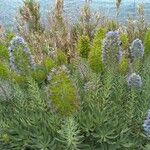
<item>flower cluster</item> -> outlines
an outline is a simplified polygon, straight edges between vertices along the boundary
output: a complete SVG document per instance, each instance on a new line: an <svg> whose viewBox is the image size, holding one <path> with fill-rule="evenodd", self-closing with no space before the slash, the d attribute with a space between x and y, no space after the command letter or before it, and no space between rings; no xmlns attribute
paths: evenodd
<svg viewBox="0 0 150 150"><path fill-rule="evenodd" d="M12 70L16 70L15 69L17 70L17 66L15 65L15 61L14 50L19 46L23 46L23 52L27 55L29 63L33 69L35 67L35 63L32 55L29 48L28 48L27 44L22 37L17 36L13 38L11 42L11 46L8 48L9 52L10 65Z"/></svg>
<svg viewBox="0 0 150 150"><path fill-rule="evenodd" d="M19 45L26 45L26 43L22 37L17 36L13 38L11 42L11 46L12 45L16 47Z"/></svg>
<svg viewBox="0 0 150 150"><path fill-rule="evenodd" d="M139 74L138 76L136 73L132 73L128 78L127 80L128 86L130 89L132 87L137 89L141 89L142 85L142 80Z"/></svg>
<svg viewBox="0 0 150 150"><path fill-rule="evenodd" d="M144 53L144 47L141 40L137 39L133 41L130 48L131 56L132 59L135 59L143 57Z"/></svg>
<svg viewBox="0 0 150 150"><path fill-rule="evenodd" d="M146 133L146 134L150 136L150 110L148 110L148 112L146 120L144 122L143 126L144 130Z"/></svg>
<svg viewBox="0 0 150 150"><path fill-rule="evenodd" d="M122 58L122 51L121 42L119 36L119 32L117 31L111 31L107 33L105 38L103 42L102 51L102 62L107 65L108 65L119 63Z"/></svg>

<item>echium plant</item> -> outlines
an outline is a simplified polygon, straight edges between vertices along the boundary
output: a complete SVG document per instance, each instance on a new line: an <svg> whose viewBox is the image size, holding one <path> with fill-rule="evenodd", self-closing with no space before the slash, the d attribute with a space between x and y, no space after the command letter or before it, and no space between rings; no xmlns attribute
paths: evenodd
<svg viewBox="0 0 150 150"><path fill-rule="evenodd" d="M111 31L107 33L105 38L103 42L102 49L102 61L106 66L110 66L118 64L122 58L122 52L121 41L119 36L119 32L117 31Z"/></svg>
<svg viewBox="0 0 150 150"><path fill-rule="evenodd" d="M133 73L130 75L129 76L127 80L128 86L130 88L136 88L134 89L140 90L142 86L142 81L141 76L136 74L137 73Z"/></svg>
<svg viewBox="0 0 150 150"><path fill-rule="evenodd" d="M146 120L144 122L143 127L145 132L149 137L150 135L150 110L148 110L148 112Z"/></svg>
<svg viewBox="0 0 150 150"><path fill-rule="evenodd" d="M54 107L57 111L58 112L62 115L68 116L75 112L78 106L77 90L76 89L68 73L67 69L63 64L63 66L56 68L52 69L52 71L48 77L49 82L48 91L48 95L50 99L50 102Z"/></svg>
<svg viewBox="0 0 150 150"><path fill-rule="evenodd" d="M141 40L137 39L133 41L130 48L131 57L134 61L134 59L142 58L144 54L144 47Z"/></svg>
<svg viewBox="0 0 150 150"><path fill-rule="evenodd" d="M21 67L20 69L18 66L18 64L24 60L20 60L22 59L26 60L26 64L29 65L26 67L30 67L29 66L33 69L35 67L35 63L31 54L30 50L27 45L27 44L23 38L18 36L17 36L13 38L11 42L11 44L9 48L9 57L11 69L16 71L19 72L20 72ZM19 51L17 50L22 49L22 51L25 57L21 58L20 59L20 54L18 53L15 54L15 50ZM17 58L18 60L20 62L17 62Z"/></svg>

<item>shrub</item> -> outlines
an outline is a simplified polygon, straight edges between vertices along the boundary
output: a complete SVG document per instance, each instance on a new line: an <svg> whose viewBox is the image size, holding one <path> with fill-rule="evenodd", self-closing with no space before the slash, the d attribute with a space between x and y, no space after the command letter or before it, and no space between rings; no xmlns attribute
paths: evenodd
<svg viewBox="0 0 150 150"><path fill-rule="evenodd" d="M88 58L91 47L90 49L90 41L88 36L84 36L84 35L80 37L78 41L77 46L79 53L82 58Z"/></svg>
<svg viewBox="0 0 150 150"><path fill-rule="evenodd" d="M124 74L124 75L127 74L128 70L129 72L129 60L128 59L124 57L119 64L118 69L119 67L119 73Z"/></svg>
<svg viewBox="0 0 150 150"><path fill-rule="evenodd" d="M91 45L91 50L89 54L89 62L90 66L93 71L94 72L98 73L102 71L103 71L103 66L101 58L102 56L101 57L102 53L102 42L105 36L106 30L102 28L101 28L98 30L97 31L93 40L92 47Z"/></svg>
<svg viewBox="0 0 150 150"><path fill-rule="evenodd" d="M128 39L128 38L127 34L123 33L120 35L120 39L122 43L122 47L124 51L125 50L127 49L129 44Z"/></svg>
<svg viewBox="0 0 150 150"><path fill-rule="evenodd" d="M9 55L8 50L6 46L2 44L0 44L0 60L7 61L9 60Z"/></svg>
<svg viewBox="0 0 150 150"><path fill-rule="evenodd" d="M76 89L71 81L69 77L66 73L63 68L59 68L61 69L55 70L53 71L54 75L51 74L50 77L50 81L48 93L50 94L50 101L52 101L52 103L56 108L56 109L60 114L65 115L69 115L73 113L77 110L78 103L77 98L77 93Z"/></svg>
<svg viewBox="0 0 150 150"><path fill-rule="evenodd" d="M67 64L67 57L65 53L61 51L58 51L56 54L56 59L55 57L56 61L56 64L59 66L66 64Z"/></svg>
<svg viewBox="0 0 150 150"><path fill-rule="evenodd" d="M10 74L8 67L9 66L4 65L0 60L0 78L5 79L5 80L9 78L9 72Z"/></svg>

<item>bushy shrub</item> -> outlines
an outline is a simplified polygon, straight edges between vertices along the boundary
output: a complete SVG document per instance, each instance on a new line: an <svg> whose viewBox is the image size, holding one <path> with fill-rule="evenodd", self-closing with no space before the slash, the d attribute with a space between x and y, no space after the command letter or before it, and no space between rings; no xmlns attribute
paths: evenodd
<svg viewBox="0 0 150 150"><path fill-rule="evenodd" d="M5 80L9 78L9 74L10 72L8 68L8 66L4 65L0 60L0 78L5 79Z"/></svg>
<svg viewBox="0 0 150 150"><path fill-rule="evenodd" d="M93 40L92 47L91 45L91 50L89 54L89 64L91 68L93 71L94 72L98 73L102 71L103 71L103 64L101 59L102 55L102 42L104 38L106 33L106 29L105 28L101 28L98 30L97 31Z"/></svg>
<svg viewBox="0 0 150 150"><path fill-rule="evenodd" d="M88 58L91 47L90 49L90 40L88 36L84 36L84 35L80 37L77 44L77 48L81 57L84 58Z"/></svg>
<svg viewBox="0 0 150 150"><path fill-rule="evenodd" d="M71 81L69 77L66 73L66 67L65 69L63 65L62 67L58 68L58 70L56 69L52 70L52 72L49 76L49 82L50 82L48 91L50 100L58 112L63 115L69 115L73 113L77 110L78 104L77 92L76 89Z"/></svg>
<svg viewBox="0 0 150 150"><path fill-rule="evenodd" d="M61 51L59 51L56 53L56 57L55 60L56 58L56 63L58 66L62 65L67 64L67 57L65 53Z"/></svg>
<svg viewBox="0 0 150 150"><path fill-rule="evenodd" d="M128 73L129 69L129 60L125 57L123 57L123 58L119 64L118 68L119 72L120 73L126 75Z"/></svg>
<svg viewBox="0 0 150 150"><path fill-rule="evenodd" d="M0 44L0 60L7 61L9 60L9 55L8 50L6 46L2 44Z"/></svg>
<svg viewBox="0 0 150 150"><path fill-rule="evenodd" d="M13 71L12 71L10 75L11 77L12 82L19 85L23 86L26 85L28 76L22 75L24 74L19 74Z"/></svg>
<svg viewBox="0 0 150 150"><path fill-rule="evenodd" d="M52 69L53 68L57 65L56 64L53 59L49 58L51 57L46 57L43 61L41 65L36 65L35 69L33 70L32 71L31 75L34 80L38 83L40 84L44 83L47 79L48 74L49 74Z"/></svg>
<svg viewBox="0 0 150 150"><path fill-rule="evenodd" d="M121 33L120 37L121 43L122 41L122 46L123 50L126 50L127 49L129 44L128 39L128 38L127 34L123 33Z"/></svg>

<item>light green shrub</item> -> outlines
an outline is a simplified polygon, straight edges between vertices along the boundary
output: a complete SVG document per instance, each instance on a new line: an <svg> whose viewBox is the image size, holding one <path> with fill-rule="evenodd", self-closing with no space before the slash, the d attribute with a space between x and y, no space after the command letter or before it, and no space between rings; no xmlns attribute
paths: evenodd
<svg viewBox="0 0 150 150"><path fill-rule="evenodd" d="M34 80L40 84L44 83L46 80L49 73L54 66L56 66L55 61L48 57L44 59L41 65L37 65L35 69L32 71L32 75L31 75Z"/></svg>
<svg viewBox="0 0 150 150"><path fill-rule="evenodd" d="M119 67L119 73L123 74L127 74L129 70L129 64L128 59L124 57L119 64L118 69Z"/></svg>
<svg viewBox="0 0 150 150"><path fill-rule="evenodd" d="M52 103L56 109L61 115L65 115L66 116L70 115L76 111L78 106L77 96L77 92L76 89L68 76L64 71L60 71L53 76L51 76L51 78L49 86L50 101L52 101Z"/></svg>
<svg viewBox="0 0 150 150"><path fill-rule="evenodd" d="M0 60L7 61L9 60L9 56L8 49L5 45L1 44L0 45Z"/></svg>
<svg viewBox="0 0 150 150"><path fill-rule="evenodd" d="M120 39L122 43L122 47L124 51L125 50L127 49L129 44L128 39L128 38L127 34L122 33L120 36Z"/></svg>
<svg viewBox="0 0 150 150"><path fill-rule="evenodd" d="M9 78L9 72L10 74L8 67L9 66L4 65L0 60L0 78L5 79L5 80Z"/></svg>
<svg viewBox="0 0 150 150"><path fill-rule="evenodd" d="M102 69L104 68L102 62L102 55L101 57L102 51L102 42L105 36L106 32L107 31L103 28L102 28L100 29L96 32L94 39L93 40L93 41L90 53L89 54L89 64L91 68L93 71L94 72L98 73L104 70Z"/></svg>
<svg viewBox="0 0 150 150"><path fill-rule="evenodd" d="M90 46L90 40L88 36L85 36L83 35L78 39L77 48L81 57L84 58L88 58L91 47Z"/></svg>
<svg viewBox="0 0 150 150"><path fill-rule="evenodd" d="M56 53L56 57L55 60L56 58L56 63L58 66L62 65L67 64L67 58L66 54L62 51L58 50Z"/></svg>

